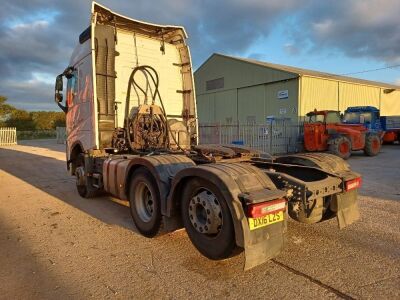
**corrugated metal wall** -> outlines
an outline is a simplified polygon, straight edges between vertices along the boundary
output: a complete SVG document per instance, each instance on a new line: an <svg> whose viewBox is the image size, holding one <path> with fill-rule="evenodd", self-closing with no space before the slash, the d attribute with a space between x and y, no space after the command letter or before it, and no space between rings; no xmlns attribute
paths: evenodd
<svg viewBox="0 0 400 300"><path fill-rule="evenodd" d="M345 110L350 106L373 106L379 108L380 88L350 83L339 82L339 110L343 112Z"/></svg>
<svg viewBox="0 0 400 300"><path fill-rule="evenodd" d="M298 101L299 81L296 77L296 79L264 85L265 89L265 116L273 116L278 119L281 118L290 119L293 121L297 121L298 117ZM278 95L278 91L287 91L289 97L280 99Z"/></svg>
<svg viewBox="0 0 400 300"><path fill-rule="evenodd" d="M197 106L199 117L199 121L203 123L220 122L224 124L235 123L238 121L242 123L254 123L261 124L266 123L267 117L273 117L279 119L283 118L297 120L298 112L297 102L298 96L298 80L290 80L290 81L257 85L249 87L242 88L197 95ZM283 90L287 91L289 97L282 99L278 99L278 92Z"/></svg>
<svg viewBox="0 0 400 300"><path fill-rule="evenodd" d="M238 118L240 123L254 123L261 124L265 122L265 104L264 85L259 85L255 86L243 88L238 89L238 109L239 113Z"/></svg>
<svg viewBox="0 0 400 300"><path fill-rule="evenodd" d="M273 116L276 118L292 118L297 119L298 109L297 105L298 91L298 75L284 71L276 70L229 58L218 55L213 55L206 63L195 72L196 96L199 121L203 123L217 122L226 123L236 122L238 121L242 123L253 122L261 124L266 122L267 116ZM210 81L223 78L223 87L215 89L207 90L207 81ZM277 93L283 90L288 92L288 97L284 99L278 99Z"/></svg>
<svg viewBox="0 0 400 300"><path fill-rule="evenodd" d="M400 91L398 90L393 91L389 93L385 93L384 90L381 93L380 111L382 116L400 116Z"/></svg>
<svg viewBox="0 0 400 300"><path fill-rule="evenodd" d="M222 123L229 123L237 121L237 93L235 88L234 90L230 90L214 93L215 105L215 109L214 107L215 112L214 116L215 120L219 121Z"/></svg>
<svg viewBox="0 0 400 300"><path fill-rule="evenodd" d="M301 94L299 101L299 115L302 116L315 109L320 110L338 110L338 85L337 81L328 80L310 77L302 76L300 80Z"/></svg>
<svg viewBox="0 0 400 300"><path fill-rule="evenodd" d="M292 73L268 68L250 63L229 58L222 56L216 54L210 57L195 73L196 94L201 95L205 93L214 92L222 90L228 90L251 86L293 78L297 78L299 75ZM224 78L224 87L217 90L206 90L206 81L217 79L219 78Z"/></svg>
<svg viewBox="0 0 400 300"><path fill-rule="evenodd" d="M197 103L197 110L199 121L200 122L208 123L213 122L215 122L215 93L211 93L209 94L197 95L196 99Z"/></svg>
<svg viewBox="0 0 400 300"><path fill-rule="evenodd" d="M385 93L386 88L371 86L348 82L339 81L331 79L325 79L306 76L301 76L300 83L301 95L299 99L300 112L300 116L303 116L307 113L315 109L320 110L339 110L342 112L350 106L375 106L381 110L381 115L400 115L400 91L394 91L391 93Z"/></svg>

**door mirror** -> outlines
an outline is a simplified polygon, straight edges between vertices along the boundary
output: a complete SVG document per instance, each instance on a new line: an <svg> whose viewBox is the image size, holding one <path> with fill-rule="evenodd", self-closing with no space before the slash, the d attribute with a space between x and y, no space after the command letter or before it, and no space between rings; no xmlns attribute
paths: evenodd
<svg viewBox="0 0 400 300"><path fill-rule="evenodd" d="M62 91L63 89L63 82L62 75L58 75L56 78L55 89L57 91Z"/></svg>

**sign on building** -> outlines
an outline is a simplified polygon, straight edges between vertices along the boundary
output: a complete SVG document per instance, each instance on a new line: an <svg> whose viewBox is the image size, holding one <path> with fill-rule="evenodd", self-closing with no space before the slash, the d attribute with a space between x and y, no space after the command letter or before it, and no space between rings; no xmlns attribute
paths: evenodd
<svg viewBox="0 0 400 300"><path fill-rule="evenodd" d="M287 99L289 95L288 94L288 90L280 90L279 92L278 90L277 97L279 99Z"/></svg>

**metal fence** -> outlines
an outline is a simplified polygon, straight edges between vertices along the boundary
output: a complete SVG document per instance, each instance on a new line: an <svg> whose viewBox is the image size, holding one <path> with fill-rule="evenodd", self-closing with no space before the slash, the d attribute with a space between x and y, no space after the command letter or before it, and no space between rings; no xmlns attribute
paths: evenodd
<svg viewBox="0 0 400 300"><path fill-rule="evenodd" d="M302 137L303 133L303 126L302 122L293 122L285 120L275 120L266 124L233 124L211 123L199 123L199 140L200 144L234 144L243 145L263 151L272 154L277 154L292 153L302 151L303 147ZM66 143L66 127L56 127L57 143L62 144Z"/></svg>
<svg viewBox="0 0 400 300"><path fill-rule="evenodd" d="M17 144L17 141L16 128L4 127L2 128L0 128L0 146L4 146L15 145Z"/></svg>
<svg viewBox="0 0 400 300"><path fill-rule="evenodd" d="M199 124L199 140L200 144L234 144L243 145L263 151L272 154L280 154L297 152L302 151L302 141L303 127L302 123L283 120L275 120L266 124L225 124L217 123Z"/></svg>
<svg viewBox="0 0 400 300"><path fill-rule="evenodd" d="M57 143L60 144L65 144L66 142L66 127L56 127L56 135Z"/></svg>

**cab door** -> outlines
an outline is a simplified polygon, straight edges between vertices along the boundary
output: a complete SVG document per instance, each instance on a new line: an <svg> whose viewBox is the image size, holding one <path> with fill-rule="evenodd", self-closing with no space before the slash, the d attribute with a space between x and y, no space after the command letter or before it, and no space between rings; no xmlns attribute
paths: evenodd
<svg viewBox="0 0 400 300"><path fill-rule="evenodd" d="M67 142L72 147L77 143L79 143L84 151L95 148L94 132L95 130L94 123L93 92L91 70L91 61L87 59L82 61L77 65L74 68L73 76L67 81L67 98L68 112L66 117L67 119Z"/></svg>
<svg viewBox="0 0 400 300"><path fill-rule="evenodd" d="M77 79L77 72L75 69L72 76L67 80L66 99L66 104L68 109L68 113L66 115L66 129L67 141L71 141L72 136L76 135L76 112L77 108L75 104L77 97L78 88Z"/></svg>

